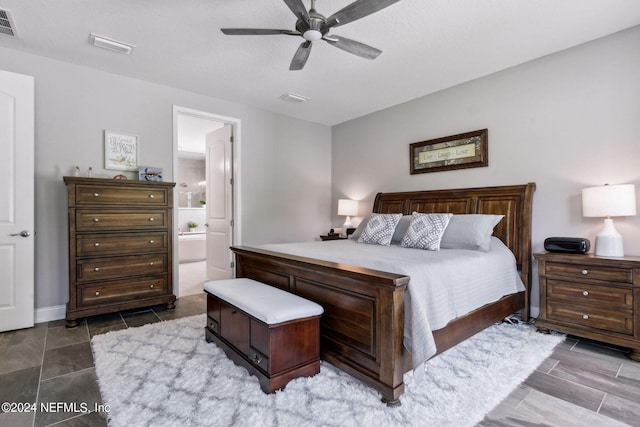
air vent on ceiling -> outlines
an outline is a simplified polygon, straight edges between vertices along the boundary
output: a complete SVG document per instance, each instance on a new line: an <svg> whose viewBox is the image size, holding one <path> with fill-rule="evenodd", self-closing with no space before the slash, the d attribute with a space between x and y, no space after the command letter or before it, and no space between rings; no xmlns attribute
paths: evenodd
<svg viewBox="0 0 640 427"><path fill-rule="evenodd" d="M131 54L135 46L133 45L117 41L106 37L91 33L90 36L90 43L94 46L102 48L120 53L127 54L127 55Z"/></svg>
<svg viewBox="0 0 640 427"><path fill-rule="evenodd" d="M280 98L281 99L288 102L299 103L305 102L306 101L310 99L311 98L291 92L288 92L288 93L281 95Z"/></svg>
<svg viewBox="0 0 640 427"><path fill-rule="evenodd" d="M16 32L12 17L10 11L6 10L0 9L0 35L4 35L12 37L16 37Z"/></svg>

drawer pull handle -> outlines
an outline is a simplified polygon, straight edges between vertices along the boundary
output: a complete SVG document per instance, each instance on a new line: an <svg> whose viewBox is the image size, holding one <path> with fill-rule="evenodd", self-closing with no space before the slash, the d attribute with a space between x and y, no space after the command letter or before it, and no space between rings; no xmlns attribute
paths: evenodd
<svg viewBox="0 0 640 427"><path fill-rule="evenodd" d="M150 216L149 221L153 221L156 219L152 217L151 218Z"/></svg>
<svg viewBox="0 0 640 427"><path fill-rule="evenodd" d="M583 316L582 314L582 318L585 320L588 320L589 319L589 315L585 314Z"/></svg>
<svg viewBox="0 0 640 427"><path fill-rule="evenodd" d="M100 268L99 267L95 267L94 270L96 272L100 271Z"/></svg>
<svg viewBox="0 0 640 427"><path fill-rule="evenodd" d="M94 217L93 222L97 222L95 223L99 222L99 218L95 218Z"/></svg>
<svg viewBox="0 0 640 427"><path fill-rule="evenodd" d="M93 194L94 197L99 197L99 193L96 192L94 193Z"/></svg>
<svg viewBox="0 0 640 427"><path fill-rule="evenodd" d="M99 290L98 292L97 290L95 293L96 296L99 296L100 294Z"/></svg>
<svg viewBox="0 0 640 427"><path fill-rule="evenodd" d="M589 273L587 269L583 269L581 272L582 275L587 275Z"/></svg>
<svg viewBox="0 0 640 427"><path fill-rule="evenodd" d="M153 289L154 288L154 284L150 284L150 288Z"/></svg>
<svg viewBox="0 0 640 427"><path fill-rule="evenodd" d="M584 296L588 296L589 294L589 292L587 291L583 291L582 294Z"/></svg>
<svg viewBox="0 0 640 427"><path fill-rule="evenodd" d="M255 355L254 353L253 358L254 363L259 364L257 365L261 364L262 360L256 353Z"/></svg>
<svg viewBox="0 0 640 427"><path fill-rule="evenodd" d="M99 247L100 245L99 241L98 243L97 241L95 244L94 242L94 247Z"/></svg>
<svg viewBox="0 0 640 427"><path fill-rule="evenodd" d="M149 266L154 266L154 262L149 262Z"/></svg>
<svg viewBox="0 0 640 427"><path fill-rule="evenodd" d="M150 240L149 242L150 244L154 244L156 242L154 240Z"/></svg>
<svg viewBox="0 0 640 427"><path fill-rule="evenodd" d="M152 194L151 195L150 193L149 198L154 199L155 196Z"/></svg>

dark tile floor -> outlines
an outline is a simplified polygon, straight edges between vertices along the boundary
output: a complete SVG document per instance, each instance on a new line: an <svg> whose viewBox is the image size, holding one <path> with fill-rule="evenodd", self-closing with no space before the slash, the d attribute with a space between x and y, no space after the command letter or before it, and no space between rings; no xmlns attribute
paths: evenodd
<svg viewBox="0 0 640 427"><path fill-rule="evenodd" d="M71 329L66 328L64 320L38 324L33 328L0 333L0 402L11 402L16 404L13 409L22 409L18 414L0 410L0 426L20 427L25 426L107 426L105 413L100 411L102 402L94 367L90 339L94 335L135 326L199 314L206 311L205 293L179 298L175 310L167 311L161 306L91 317L82 321L78 327ZM17 405L36 402L37 411L27 411ZM46 410L41 410L44 403Z"/></svg>
<svg viewBox="0 0 640 427"><path fill-rule="evenodd" d="M175 311L165 311L163 306L87 318L77 328L67 329L62 321L39 324L29 329L0 333L0 402L26 403L35 402L39 409L42 403L46 404L47 411L12 413L0 413L0 426L106 426L106 415L99 410L102 402L97 382L89 339L94 335L114 330L204 313L207 307L204 293L178 299ZM570 337L553 352L529 378L486 416L479 426L640 426L640 363L629 360L623 350L588 341Z"/></svg>

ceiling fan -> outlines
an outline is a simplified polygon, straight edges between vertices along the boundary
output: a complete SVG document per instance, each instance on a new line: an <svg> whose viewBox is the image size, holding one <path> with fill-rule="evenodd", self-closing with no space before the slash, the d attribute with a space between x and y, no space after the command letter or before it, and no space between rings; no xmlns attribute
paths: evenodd
<svg viewBox="0 0 640 427"><path fill-rule="evenodd" d="M298 19L295 27L296 31L279 29L221 28L222 32L227 35L281 35L300 36L305 39L296 51L290 66L290 70L302 70L309 56L313 42L321 39L338 48L366 59L375 59L382 51L357 41L333 34L328 34L331 29L354 21L379 11L399 1L400 0L357 0L327 18L316 11L315 6L315 0L311 0L311 7L308 12L301 0L283 0Z"/></svg>

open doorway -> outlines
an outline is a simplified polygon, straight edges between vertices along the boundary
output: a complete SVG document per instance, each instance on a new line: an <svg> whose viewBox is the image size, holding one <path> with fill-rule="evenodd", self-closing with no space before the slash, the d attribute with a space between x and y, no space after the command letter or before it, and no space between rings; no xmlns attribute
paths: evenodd
<svg viewBox="0 0 640 427"><path fill-rule="evenodd" d="M174 106L174 159L173 174L176 184L174 210L174 291L177 297L201 293L206 280L229 278L233 276L233 268L229 246L237 242L238 210L236 193L239 183L237 179L237 156L239 140L239 121L205 112Z"/></svg>

